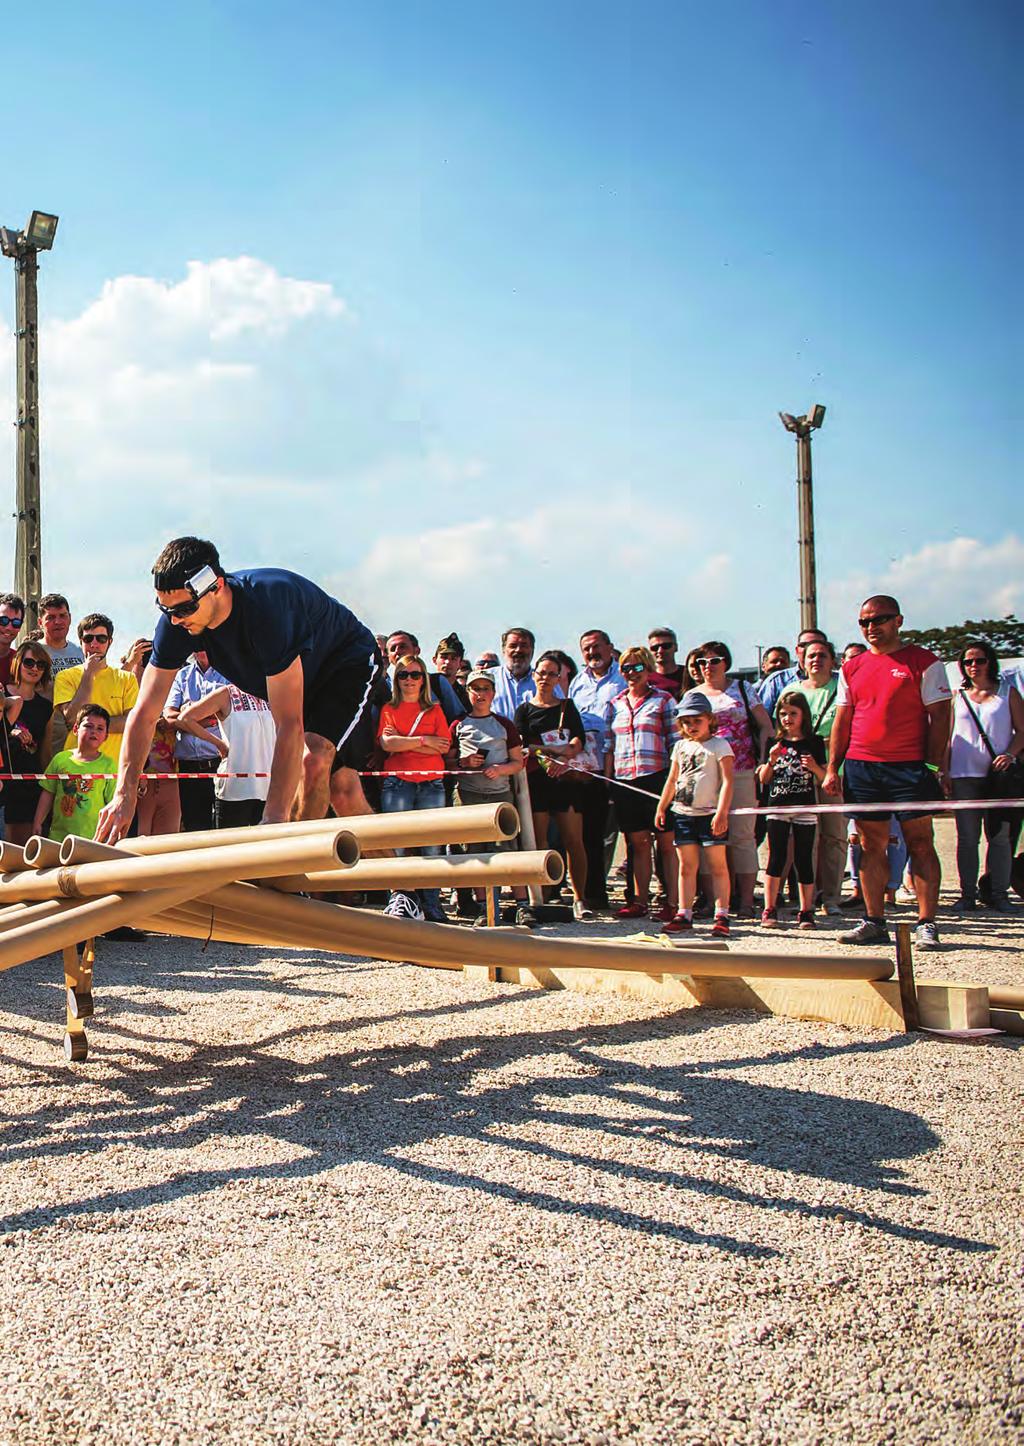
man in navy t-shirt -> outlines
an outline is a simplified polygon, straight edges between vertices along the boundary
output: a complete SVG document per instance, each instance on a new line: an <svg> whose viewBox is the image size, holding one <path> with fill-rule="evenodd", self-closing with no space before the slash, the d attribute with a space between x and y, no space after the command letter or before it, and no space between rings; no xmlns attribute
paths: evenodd
<svg viewBox="0 0 1024 1446"><path fill-rule="evenodd" d="M281 569L247 569L225 574L213 543L189 536L167 544L152 567L160 616L154 637L152 659L143 676L139 698L126 727L114 800L102 813L96 839L113 843L124 837L134 812L138 781L157 722L177 671L195 650L206 651L213 667L239 689L269 701L276 728L276 742L264 822L325 817L329 796L340 813L369 813L356 770L364 766L373 744L369 700L382 663L374 636L354 614L308 579Z"/></svg>

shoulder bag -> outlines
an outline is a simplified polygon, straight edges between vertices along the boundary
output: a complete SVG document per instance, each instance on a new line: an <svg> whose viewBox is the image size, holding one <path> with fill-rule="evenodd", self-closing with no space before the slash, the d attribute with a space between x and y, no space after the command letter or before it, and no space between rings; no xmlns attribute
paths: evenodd
<svg viewBox="0 0 1024 1446"><path fill-rule="evenodd" d="M993 770L991 765L998 756L977 713L968 698L966 688L961 688L960 694L990 757L990 769L986 780L989 787L988 797L995 799L1019 798L1024 796L1024 761L1018 756L1013 758L1009 767L1004 770Z"/></svg>

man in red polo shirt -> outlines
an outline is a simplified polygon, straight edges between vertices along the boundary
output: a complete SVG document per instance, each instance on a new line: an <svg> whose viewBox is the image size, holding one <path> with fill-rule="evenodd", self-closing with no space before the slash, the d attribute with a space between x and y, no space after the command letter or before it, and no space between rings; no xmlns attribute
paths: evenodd
<svg viewBox="0 0 1024 1446"><path fill-rule="evenodd" d="M859 621L867 642L867 651L843 663L839 677L835 720L830 739L830 759L822 787L827 794L840 795L838 769L845 763L841 790L848 804L930 802L942 797L937 775L949 738L951 693L943 664L929 650L900 642L903 619L897 600L878 594L861 605ZM841 942L856 944L885 943L889 938L884 915L891 813L858 814L853 808L862 843L860 878L866 917L852 932L840 936ZM914 943L925 948L938 947L935 919L941 866L935 851L931 816L920 812L896 813L907 845L919 911Z"/></svg>

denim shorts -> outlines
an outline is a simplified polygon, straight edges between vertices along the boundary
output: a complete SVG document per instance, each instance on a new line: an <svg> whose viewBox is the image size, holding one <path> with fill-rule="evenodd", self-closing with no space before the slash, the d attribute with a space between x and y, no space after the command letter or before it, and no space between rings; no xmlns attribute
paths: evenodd
<svg viewBox="0 0 1024 1446"><path fill-rule="evenodd" d="M702 847L724 846L726 842L726 835L716 836L712 833L712 814L680 814L670 812L669 816L672 822L675 846L698 845Z"/></svg>
<svg viewBox="0 0 1024 1446"><path fill-rule="evenodd" d="M887 763L846 758L843 770L843 787L844 799L848 804L870 803L931 802L940 800L943 794L935 773L922 761ZM928 817L924 810L905 813L894 810L896 819ZM892 816L881 812L873 812L862 817L881 822ZM857 818L856 807L850 811Z"/></svg>

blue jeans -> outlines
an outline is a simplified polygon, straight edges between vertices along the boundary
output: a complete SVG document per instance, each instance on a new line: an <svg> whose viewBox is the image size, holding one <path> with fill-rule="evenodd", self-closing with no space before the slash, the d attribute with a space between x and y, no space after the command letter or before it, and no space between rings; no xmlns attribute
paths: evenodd
<svg viewBox="0 0 1024 1446"><path fill-rule="evenodd" d="M443 779L436 779L421 781L395 776L386 776L381 783L381 812L388 813L415 811L444 807L446 802ZM435 888L417 890L422 900L427 915L440 913L440 890ZM438 857L444 854L444 845L425 845L414 852L423 857ZM402 849L395 849L396 856L404 856L410 851Z"/></svg>

